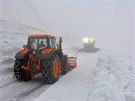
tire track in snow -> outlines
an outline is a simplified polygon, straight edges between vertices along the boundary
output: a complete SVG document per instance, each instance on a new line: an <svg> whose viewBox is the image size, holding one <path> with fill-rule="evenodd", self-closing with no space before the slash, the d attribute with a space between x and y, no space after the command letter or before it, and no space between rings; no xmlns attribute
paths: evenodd
<svg viewBox="0 0 135 101"><path fill-rule="evenodd" d="M44 84L46 83L42 81L44 80L40 79L43 78L39 76L35 78L28 82L20 82L16 81L9 84L5 85L1 87L0 88L0 100L9 101L16 101L25 99L27 97L28 100L28 96L32 93L37 92L41 93L43 92L39 90L42 86L44 89L44 91L50 87L51 85ZM38 95L39 94L35 95L38 96Z"/></svg>
<svg viewBox="0 0 135 101"><path fill-rule="evenodd" d="M37 90L41 87L45 85L42 83L40 84L34 88L33 88L29 91L23 92L20 94L18 94L20 95L16 97L18 98L23 98L29 95L33 92Z"/></svg>
<svg viewBox="0 0 135 101"><path fill-rule="evenodd" d="M20 94L17 98L19 98L20 100L20 98L24 100L24 101L28 101L33 100L37 97L48 89L51 85L47 84L42 84L36 87L30 91Z"/></svg>
<svg viewBox="0 0 135 101"><path fill-rule="evenodd" d="M11 59L7 58L9 59L4 59L0 64L0 88L4 86L8 85L16 81L13 74L13 59ZM6 62L7 62L7 63L6 64Z"/></svg>

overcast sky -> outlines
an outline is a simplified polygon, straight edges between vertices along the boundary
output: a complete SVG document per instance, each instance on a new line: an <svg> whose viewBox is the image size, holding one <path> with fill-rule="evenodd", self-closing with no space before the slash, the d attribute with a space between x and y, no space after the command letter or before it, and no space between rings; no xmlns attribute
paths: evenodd
<svg viewBox="0 0 135 101"><path fill-rule="evenodd" d="M29 25L46 30L48 32L57 34L65 36L69 38L70 39L72 35L73 37L74 38L78 40L75 40L74 44L78 44L77 41L81 41L82 38L87 36L89 37L93 37L95 38L97 42L97 46L102 47L104 47L124 52L131 52L133 45L133 35L134 27L133 29L134 7L135 9L133 0L67 0L15 0L0 0L0 11L1 17L10 19L14 21Z"/></svg>

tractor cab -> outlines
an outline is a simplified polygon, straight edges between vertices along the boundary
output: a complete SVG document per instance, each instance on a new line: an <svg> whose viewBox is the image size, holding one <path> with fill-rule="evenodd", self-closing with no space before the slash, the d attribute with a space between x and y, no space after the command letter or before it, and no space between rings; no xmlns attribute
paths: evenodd
<svg viewBox="0 0 135 101"><path fill-rule="evenodd" d="M56 49L56 38L53 36L49 35L45 35L35 34L36 35L32 35L28 37L28 41L27 45L28 49L32 50L36 50L39 51L43 50L47 48L52 49Z"/></svg>

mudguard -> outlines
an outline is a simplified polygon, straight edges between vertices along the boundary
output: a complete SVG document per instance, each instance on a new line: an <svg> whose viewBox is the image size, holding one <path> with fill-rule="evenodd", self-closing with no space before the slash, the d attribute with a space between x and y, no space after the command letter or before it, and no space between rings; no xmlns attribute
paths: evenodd
<svg viewBox="0 0 135 101"><path fill-rule="evenodd" d="M51 49L46 49L44 50L43 50L41 55L40 58L42 60L46 59L50 59L56 51Z"/></svg>
<svg viewBox="0 0 135 101"><path fill-rule="evenodd" d="M28 52L29 51L24 49L19 51L18 51L15 56L16 59L24 59L26 55Z"/></svg>

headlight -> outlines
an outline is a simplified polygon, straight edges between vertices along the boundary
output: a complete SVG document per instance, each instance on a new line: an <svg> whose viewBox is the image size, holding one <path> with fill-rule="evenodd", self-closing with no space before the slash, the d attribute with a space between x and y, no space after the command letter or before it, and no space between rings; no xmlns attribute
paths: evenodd
<svg viewBox="0 0 135 101"><path fill-rule="evenodd" d="M94 39L90 39L90 42L93 43L94 41Z"/></svg>
<svg viewBox="0 0 135 101"><path fill-rule="evenodd" d="M83 41L84 43L88 43L89 41L89 39L88 38L84 38Z"/></svg>

